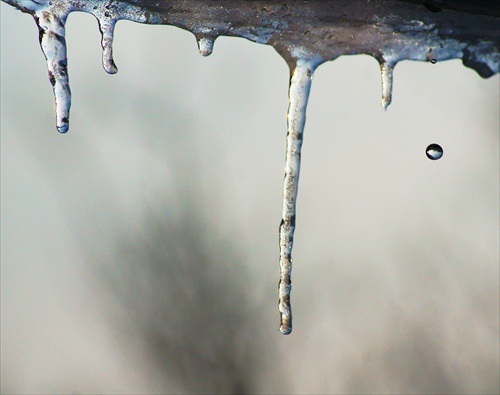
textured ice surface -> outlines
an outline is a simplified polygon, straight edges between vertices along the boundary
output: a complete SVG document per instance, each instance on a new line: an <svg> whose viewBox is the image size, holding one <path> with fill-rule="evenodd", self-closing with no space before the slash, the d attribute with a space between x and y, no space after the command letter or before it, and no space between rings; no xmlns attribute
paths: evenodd
<svg viewBox="0 0 500 395"><path fill-rule="evenodd" d="M300 169L301 153L307 106L314 70L321 59L299 59L291 75L289 90L289 105L287 119L288 130L287 131L285 172L283 192L282 220L279 231L280 261L280 279L278 289L279 293L280 331L284 334L289 334L292 330L292 315L290 302L293 240L295 227L296 207Z"/></svg>
<svg viewBox="0 0 500 395"><path fill-rule="evenodd" d="M197 42L199 51L202 56L208 56L212 53L214 44L214 40L212 37L206 36L200 36L198 37L197 38Z"/></svg>
<svg viewBox="0 0 500 395"><path fill-rule="evenodd" d="M66 15L53 14L46 11L38 11L35 15L35 20L39 30L39 39L41 48L47 61L48 72L49 80L53 88L55 98L56 116L56 125L59 132L64 133L68 131L69 125L69 114L71 102L71 93L69 83L67 64L67 53L65 37L65 23Z"/></svg>
<svg viewBox="0 0 500 395"><path fill-rule="evenodd" d="M391 103L392 99L393 73L394 65L383 60L380 64L381 73L382 95L381 106L386 110Z"/></svg>

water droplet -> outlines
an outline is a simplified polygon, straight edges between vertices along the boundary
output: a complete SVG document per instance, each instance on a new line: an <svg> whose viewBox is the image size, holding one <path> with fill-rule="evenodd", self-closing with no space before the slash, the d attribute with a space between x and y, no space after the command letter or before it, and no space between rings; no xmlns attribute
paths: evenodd
<svg viewBox="0 0 500 395"><path fill-rule="evenodd" d="M430 144L426 149L426 154L428 158L432 160L436 160L440 159L443 155L443 150L441 146L437 144Z"/></svg>
<svg viewBox="0 0 500 395"><path fill-rule="evenodd" d="M393 72L395 64L391 64L383 60L380 64L381 71L382 91L382 95L381 104L385 111L391 103L392 99L393 79Z"/></svg>
<svg viewBox="0 0 500 395"><path fill-rule="evenodd" d="M69 114L71 103L71 94L68 75L67 64L67 54L65 36L65 24L66 14L53 14L46 11L37 11L35 19L39 30L40 45L47 62L49 80L52 85L55 99L56 117L56 125L59 132L66 133L69 128Z"/></svg>
<svg viewBox="0 0 500 395"><path fill-rule="evenodd" d="M102 18L99 18L98 21L101 34L102 57L102 61L103 67L108 74L114 74L118 72L118 70L113 58L113 48L112 48L114 36L114 29L116 21Z"/></svg>
<svg viewBox="0 0 500 395"><path fill-rule="evenodd" d="M212 37L204 36L198 36L197 39L198 49L200 54L205 57L210 55L213 51L214 41L215 41Z"/></svg>
<svg viewBox="0 0 500 395"><path fill-rule="evenodd" d="M311 85L311 76L315 68L313 63L303 59L299 59L292 74L289 89L289 105L287 119L288 129L286 143L286 156L282 215L282 219L279 231L280 261L280 279L278 287L279 298L280 328L281 333L288 334L292 332L292 316L290 300L291 286L292 255L293 241L295 227L296 205L300 169L301 151L306 115L306 111Z"/></svg>
<svg viewBox="0 0 500 395"><path fill-rule="evenodd" d="M426 57L428 61L430 61L431 64L435 64L437 63L437 59L436 52L432 49L434 48L429 48L428 52L426 53Z"/></svg>

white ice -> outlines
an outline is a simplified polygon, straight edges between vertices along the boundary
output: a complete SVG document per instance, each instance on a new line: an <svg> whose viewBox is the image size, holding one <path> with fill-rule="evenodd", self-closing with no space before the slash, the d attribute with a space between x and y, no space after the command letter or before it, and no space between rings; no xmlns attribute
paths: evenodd
<svg viewBox="0 0 500 395"><path fill-rule="evenodd" d="M385 111L391 103L392 99L393 75L394 64L384 61L380 63L381 73L382 93L382 97L381 104Z"/></svg>
<svg viewBox="0 0 500 395"><path fill-rule="evenodd" d="M55 98L56 114L56 124L57 128L60 133L66 133L69 128L69 114L71 102L71 90L70 92L67 64L67 54L65 36L65 23L66 15L62 15L52 14L46 11L36 11L36 20L40 33L40 45L47 61L49 79L52 84Z"/></svg>
<svg viewBox="0 0 500 395"><path fill-rule="evenodd" d="M285 174L283 192L283 199L282 220L279 233L280 259L280 279L278 289L279 293L280 331L284 334L289 334L292 330L292 316L290 300L291 284L292 258L293 239L295 227L296 205L300 169L301 151L306 115L306 111L315 63L309 60L299 59L291 77L289 89L289 106L287 118L288 128L286 144L286 153Z"/></svg>
<svg viewBox="0 0 500 395"><path fill-rule="evenodd" d="M208 56L213 52L214 40L213 38L205 36L200 36L202 37L197 37L197 41L199 53L204 57Z"/></svg>

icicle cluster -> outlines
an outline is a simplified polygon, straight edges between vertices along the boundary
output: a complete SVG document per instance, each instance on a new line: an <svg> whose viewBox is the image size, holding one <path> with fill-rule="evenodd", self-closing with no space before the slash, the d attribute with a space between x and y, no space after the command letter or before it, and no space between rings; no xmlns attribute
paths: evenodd
<svg viewBox="0 0 500 395"><path fill-rule="evenodd" d="M304 129L306 109L314 70L322 63L343 55L368 54L376 58L380 64L382 87L382 107L386 110L392 101L393 70L398 62L409 59L435 63L446 59L462 58L464 65L473 68L484 78L499 72L500 58L498 20L496 16L469 15L451 11L431 12L422 6L387 0L341 0L318 2L299 2L295 0L246 2L242 0L221 0L214 2L199 0L178 0L155 2L144 0L90 0L86 1L68 0L1 0L33 16L39 29L40 45L47 61L49 79L53 87L56 105L56 123L59 133L68 132L71 97L68 75L65 35L65 23L69 12L80 11L91 13L97 18L101 35L103 68L111 75L118 71L113 58L113 35L116 21L124 19L142 23L174 25L191 31L196 37L199 53L203 56L211 55L216 37L223 35L243 37L262 44L272 45L288 64L291 72L289 95L288 124L282 218L279 234L280 258L279 311L281 318L280 331L288 335L292 329L292 317L290 301L293 237L295 226L295 214L300 166L300 155ZM349 16L354 16L349 24Z"/></svg>

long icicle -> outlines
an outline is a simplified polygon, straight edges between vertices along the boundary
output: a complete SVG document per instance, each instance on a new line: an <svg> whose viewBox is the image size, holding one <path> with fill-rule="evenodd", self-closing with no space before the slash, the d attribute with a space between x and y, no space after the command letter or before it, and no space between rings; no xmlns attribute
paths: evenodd
<svg viewBox="0 0 500 395"><path fill-rule="evenodd" d="M41 11L36 13L35 20L39 29L39 39L41 48L47 61L49 79L52 84L55 98L56 114L56 124L57 128L60 133L66 133L69 128L69 114L71 102L71 95L68 76L65 34L65 28L66 14L61 15L53 14L47 11Z"/></svg>
<svg viewBox="0 0 500 395"><path fill-rule="evenodd" d="M314 68L314 64L310 61L299 59L291 76L289 90L289 106L287 118L288 130L286 144L286 156L283 200L282 219L279 232L280 260L280 279L278 288L279 294L280 332L288 335L292 330L292 316L290 300L291 284L293 237L295 228L296 206L300 168L301 150L306 115L306 111Z"/></svg>

